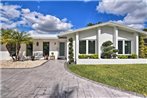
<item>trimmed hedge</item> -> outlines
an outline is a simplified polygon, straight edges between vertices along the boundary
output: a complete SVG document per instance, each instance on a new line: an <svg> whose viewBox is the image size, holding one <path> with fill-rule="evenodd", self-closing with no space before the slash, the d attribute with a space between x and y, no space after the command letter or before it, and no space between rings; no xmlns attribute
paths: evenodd
<svg viewBox="0 0 147 98"><path fill-rule="evenodd" d="M98 59L98 55L96 54L90 54L88 55L84 54L80 54L79 57L79 59Z"/></svg>
<svg viewBox="0 0 147 98"><path fill-rule="evenodd" d="M137 57L137 55L136 54L133 54L129 55L118 55L118 58L121 59L136 59Z"/></svg>

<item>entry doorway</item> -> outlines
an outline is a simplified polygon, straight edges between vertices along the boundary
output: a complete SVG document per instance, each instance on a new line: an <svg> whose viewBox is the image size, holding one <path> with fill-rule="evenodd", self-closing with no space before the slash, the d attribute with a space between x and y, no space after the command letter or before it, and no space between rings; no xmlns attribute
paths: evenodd
<svg viewBox="0 0 147 98"><path fill-rule="evenodd" d="M26 44L26 56L32 56L33 54L33 43L28 43L30 44Z"/></svg>
<svg viewBox="0 0 147 98"><path fill-rule="evenodd" d="M65 42L60 42L59 45L59 56L61 57L65 57Z"/></svg>
<svg viewBox="0 0 147 98"><path fill-rule="evenodd" d="M43 56L49 56L50 44L49 42L43 42Z"/></svg>

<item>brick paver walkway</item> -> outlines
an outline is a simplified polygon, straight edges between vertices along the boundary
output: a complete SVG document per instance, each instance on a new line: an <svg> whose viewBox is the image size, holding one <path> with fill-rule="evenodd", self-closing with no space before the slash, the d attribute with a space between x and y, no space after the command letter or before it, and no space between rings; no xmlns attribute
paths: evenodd
<svg viewBox="0 0 147 98"><path fill-rule="evenodd" d="M43 65L35 68L27 69L3 69L1 70L2 74L1 84L2 84L1 92L2 98L99 98L103 97L108 98L114 98L118 97L129 98L137 98L136 96L129 94L128 93L112 89L101 85L95 84L91 82L80 78L66 71L64 67L64 62L66 62L61 60L58 60L54 61L49 61Z"/></svg>

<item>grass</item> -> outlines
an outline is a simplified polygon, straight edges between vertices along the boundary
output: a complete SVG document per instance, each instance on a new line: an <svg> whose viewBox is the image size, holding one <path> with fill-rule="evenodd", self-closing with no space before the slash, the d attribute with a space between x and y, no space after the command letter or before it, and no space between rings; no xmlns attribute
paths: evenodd
<svg viewBox="0 0 147 98"><path fill-rule="evenodd" d="M68 66L71 71L79 75L95 81L112 86L117 87L121 89L136 92L142 94L146 96L147 96L147 64L140 64L136 65L138 64L134 65L89 65L91 66L83 65L70 65Z"/></svg>

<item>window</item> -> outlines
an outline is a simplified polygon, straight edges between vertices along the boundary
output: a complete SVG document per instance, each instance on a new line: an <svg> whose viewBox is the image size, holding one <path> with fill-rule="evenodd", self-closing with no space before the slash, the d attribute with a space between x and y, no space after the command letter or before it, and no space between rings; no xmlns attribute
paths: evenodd
<svg viewBox="0 0 147 98"><path fill-rule="evenodd" d="M131 54L131 41L121 40L122 41L118 41L118 50L119 50L118 54Z"/></svg>
<svg viewBox="0 0 147 98"><path fill-rule="evenodd" d="M125 54L131 54L131 41L125 41Z"/></svg>
<svg viewBox="0 0 147 98"><path fill-rule="evenodd" d="M88 44L88 53L91 54L95 54L95 40L91 41L89 39Z"/></svg>
<svg viewBox="0 0 147 98"><path fill-rule="evenodd" d="M79 41L79 53L82 54L86 54L86 41L84 39L83 41Z"/></svg>
<svg viewBox="0 0 147 98"><path fill-rule="evenodd" d="M118 41L118 50L119 50L118 54L123 54L123 41Z"/></svg>

